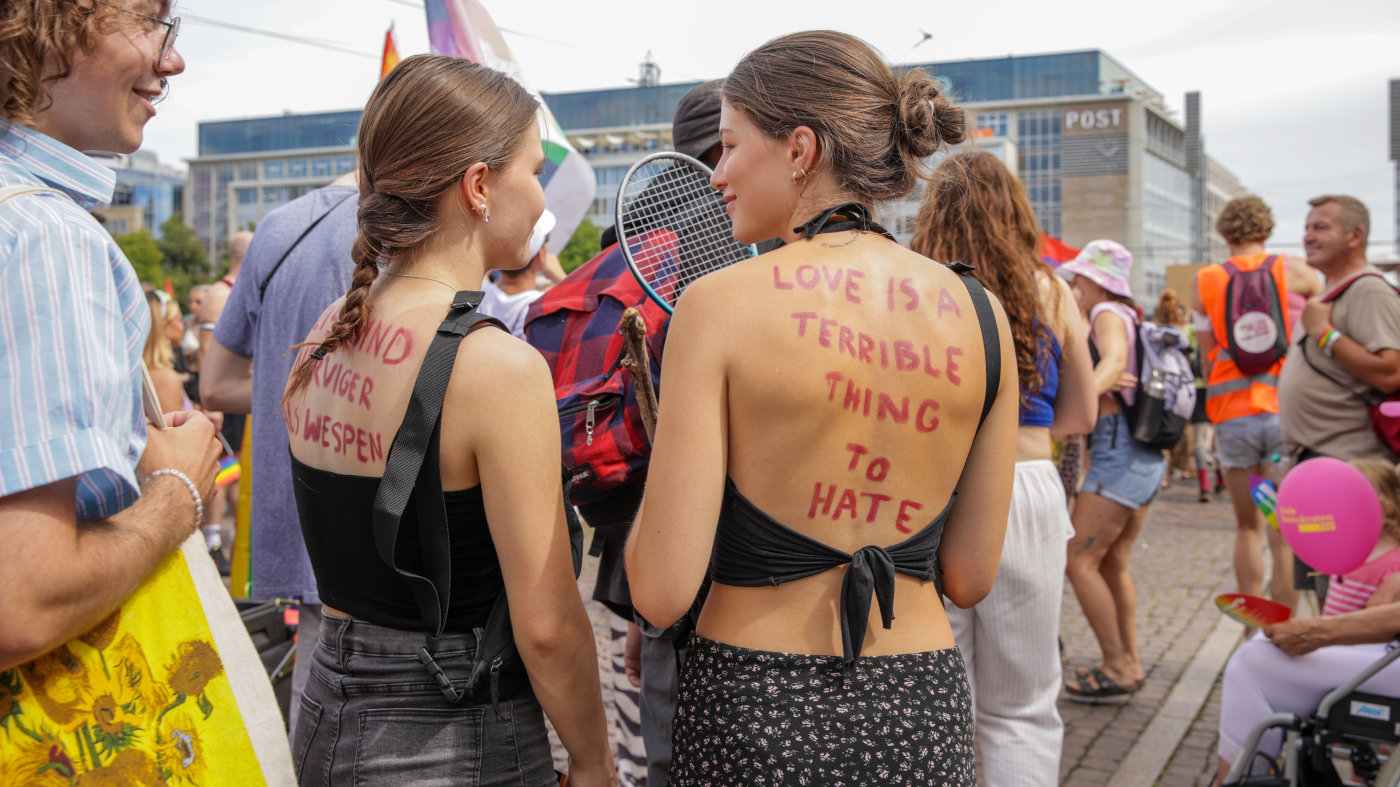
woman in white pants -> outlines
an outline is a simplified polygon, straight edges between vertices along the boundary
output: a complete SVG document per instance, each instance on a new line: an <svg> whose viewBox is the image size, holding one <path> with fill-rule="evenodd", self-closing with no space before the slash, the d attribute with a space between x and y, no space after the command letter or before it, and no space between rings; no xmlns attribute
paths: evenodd
<svg viewBox="0 0 1400 787"><path fill-rule="evenodd" d="M1051 434L1084 434L1093 428L1096 402L1086 327L1068 287L1039 257L1040 230L1021 184L993 154L966 150L946 158L936 170L926 191L910 248L935 260L973 264L977 278L1000 299L1013 329L1021 402L1012 504L995 585L984 601L965 611L947 604L957 644L963 656L974 695L976 732L984 780L987 785L1057 785L1063 726L1056 707L1060 678L1057 638L1066 559L1065 543L1073 534L1057 467L1051 460Z"/></svg>

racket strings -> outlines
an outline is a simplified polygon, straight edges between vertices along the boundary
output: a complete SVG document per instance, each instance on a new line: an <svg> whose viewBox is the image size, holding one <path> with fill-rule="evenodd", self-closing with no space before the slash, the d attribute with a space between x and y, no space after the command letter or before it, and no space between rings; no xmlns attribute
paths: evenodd
<svg viewBox="0 0 1400 787"><path fill-rule="evenodd" d="M672 304L690 283L702 276L751 256L749 247L734 240L722 195L709 185L709 175L673 158L668 161L646 163L631 174L621 196L622 238L632 252L633 261L642 277L656 292Z"/></svg>

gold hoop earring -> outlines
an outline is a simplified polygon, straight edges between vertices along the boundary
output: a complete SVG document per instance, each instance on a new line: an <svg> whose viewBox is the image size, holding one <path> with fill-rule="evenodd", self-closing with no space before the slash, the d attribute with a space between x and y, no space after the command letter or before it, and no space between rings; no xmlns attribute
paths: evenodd
<svg viewBox="0 0 1400 787"><path fill-rule="evenodd" d="M801 185L808 176L808 172L802 168L797 169L799 170L793 172L791 177L793 185Z"/></svg>

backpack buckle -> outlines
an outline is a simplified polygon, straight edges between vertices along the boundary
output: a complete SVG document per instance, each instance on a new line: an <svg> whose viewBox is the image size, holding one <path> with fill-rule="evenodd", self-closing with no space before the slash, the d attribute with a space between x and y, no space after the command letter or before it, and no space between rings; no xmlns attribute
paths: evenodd
<svg viewBox="0 0 1400 787"><path fill-rule="evenodd" d="M426 644L418 649L417 656L429 674L437 684L441 693L450 703L459 704L465 693L457 689L436 660ZM428 644L437 644L430 636Z"/></svg>

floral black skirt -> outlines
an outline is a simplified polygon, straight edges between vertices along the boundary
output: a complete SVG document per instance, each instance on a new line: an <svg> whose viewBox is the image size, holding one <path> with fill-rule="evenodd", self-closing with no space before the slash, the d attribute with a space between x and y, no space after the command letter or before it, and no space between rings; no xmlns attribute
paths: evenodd
<svg viewBox="0 0 1400 787"><path fill-rule="evenodd" d="M887 656L862 657L853 670L844 670L840 656L814 656L751 650L696 637L680 678L671 781L674 787L701 785L975 785L972 709L964 664L956 649Z"/></svg>

